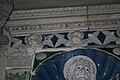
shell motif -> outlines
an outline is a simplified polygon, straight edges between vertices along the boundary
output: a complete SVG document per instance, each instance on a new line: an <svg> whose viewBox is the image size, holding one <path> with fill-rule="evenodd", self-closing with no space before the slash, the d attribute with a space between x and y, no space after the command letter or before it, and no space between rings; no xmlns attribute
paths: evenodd
<svg viewBox="0 0 120 80"><path fill-rule="evenodd" d="M59 54L57 54L50 58L42 62L43 63L39 65L35 72L35 75L32 76L32 80L119 80L120 78L119 73L120 75L120 59L114 55L113 55L110 53L97 49L76 49L76 50L65 52L63 52Z"/></svg>

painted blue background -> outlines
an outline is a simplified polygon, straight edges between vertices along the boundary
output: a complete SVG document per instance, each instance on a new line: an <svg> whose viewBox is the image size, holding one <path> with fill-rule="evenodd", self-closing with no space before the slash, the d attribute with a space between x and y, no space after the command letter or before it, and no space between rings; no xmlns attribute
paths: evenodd
<svg viewBox="0 0 120 80"><path fill-rule="evenodd" d="M45 37L51 36L50 35L53 35L53 37L51 38L51 41L54 47L48 45L44 45L42 49L47 49L47 48L66 48L71 46L66 46L64 44L61 43L59 46L55 47L55 45L59 39L55 36L55 34L38 34L42 36L42 42L45 41ZM116 41L112 41L106 44L103 44L107 36L103 32L100 31L97 37L96 37L102 43L102 45L100 45L93 42L92 43L88 43L88 45L85 46L114 46L119 44L116 44ZM97 32L97 31L83 31L84 37L83 39L87 39L88 38L88 34L93 34L94 32ZM61 35L64 36L64 39L68 40L68 36L67 35L69 34L69 32L63 32L63 33L56 33ZM24 40L26 36L18 36L18 37L14 37L14 38L17 38L17 39L22 40L22 43L25 44L25 40ZM116 30L106 30L109 31L111 33L114 32L114 35L119 38L117 34L117 31ZM120 45L120 44L119 45Z"/></svg>
<svg viewBox="0 0 120 80"><path fill-rule="evenodd" d="M32 80L65 80L64 77L63 73L64 65L66 62L67 61L74 56L83 55L88 57L92 59L96 65L97 69L97 75L96 80L116 80L116 76L119 72L120 75L120 59L116 58L115 56L111 55L106 52L94 49L77 49L77 50L66 52L64 52L60 54L55 55L55 56L48 59L41 64L37 69L34 76L32 76Z"/></svg>

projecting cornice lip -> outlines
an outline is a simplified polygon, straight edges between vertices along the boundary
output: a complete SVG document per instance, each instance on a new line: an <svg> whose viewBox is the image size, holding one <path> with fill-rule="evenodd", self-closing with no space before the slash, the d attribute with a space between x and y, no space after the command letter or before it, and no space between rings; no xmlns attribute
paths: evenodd
<svg viewBox="0 0 120 80"><path fill-rule="evenodd" d="M64 17L68 16L66 17L73 16L87 16L88 13L88 15L99 14L107 14L120 13L120 4L113 4L111 5L101 5L91 6L87 6L71 7L57 8L41 9L24 10L14 11L10 17L11 20L22 19L42 18L48 18L53 17L51 18L56 17Z"/></svg>
<svg viewBox="0 0 120 80"><path fill-rule="evenodd" d="M42 18L57 17L61 17L70 16L75 15L73 16L78 15L86 15L87 11L87 10L86 6L82 6L78 7L71 7L57 8L42 9L38 9L26 10L13 11L12 15L10 17L11 20L18 19L25 19L38 18Z"/></svg>

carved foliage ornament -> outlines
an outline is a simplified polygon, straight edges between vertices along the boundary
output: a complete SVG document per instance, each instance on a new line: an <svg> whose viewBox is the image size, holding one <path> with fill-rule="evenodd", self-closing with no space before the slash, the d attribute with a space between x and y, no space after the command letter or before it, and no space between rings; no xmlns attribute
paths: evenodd
<svg viewBox="0 0 120 80"><path fill-rule="evenodd" d="M96 80L96 74L97 72L95 63L92 61L93 60L88 57L84 56L76 56L74 57L73 57L66 62L64 66L64 72L63 70L64 74L65 80Z"/></svg>

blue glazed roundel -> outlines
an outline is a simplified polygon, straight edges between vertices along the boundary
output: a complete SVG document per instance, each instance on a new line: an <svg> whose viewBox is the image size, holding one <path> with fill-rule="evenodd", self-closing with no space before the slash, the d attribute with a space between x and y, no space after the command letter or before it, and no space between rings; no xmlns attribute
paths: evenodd
<svg viewBox="0 0 120 80"><path fill-rule="evenodd" d="M115 56L103 51L96 49L78 49L76 50L71 51L67 52L64 52L56 55L46 60L40 65L39 66L36 71L34 76L32 76L32 80L120 80L119 77L120 79L119 73L120 75L120 59ZM68 72L69 73L64 73L65 65L67 64L67 68L68 67L72 65L72 67L68 69ZM78 71L77 72L73 74L71 73L73 72L69 72L69 70L74 69ZM77 62L79 66L77 68L74 65L75 62ZM94 74L90 79L89 74L89 73L92 73ZM83 73L79 71L84 71L84 76L83 75L81 79L80 77L82 74ZM75 75L74 74L76 74L79 73L79 77ZM69 74L71 75L67 75L67 77L66 78L65 74ZM85 67L83 66L87 66L87 68ZM93 67L89 67L92 66L93 64ZM66 63L70 63L68 64ZM85 71L83 70L87 70ZM91 75L93 74L90 74Z"/></svg>

